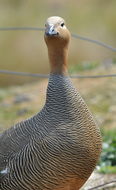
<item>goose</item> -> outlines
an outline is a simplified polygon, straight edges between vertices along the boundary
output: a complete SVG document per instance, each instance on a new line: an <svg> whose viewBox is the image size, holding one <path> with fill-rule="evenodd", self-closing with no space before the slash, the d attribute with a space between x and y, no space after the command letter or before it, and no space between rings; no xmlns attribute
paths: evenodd
<svg viewBox="0 0 116 190"><path fill-rule="evenodd" d="M50 75L46 95L46 99L45 104L40 112L28 119L16 124L7 130L0 134L0 190L76 190L80 189L90 176L95 167L100 155L101 149L101 138L100 131L93 118L93 117L86 104L79 93L74 87L68 74L67 63L68 65L68 49L71 36L63 18L56 16L52 16L47 19L45 26L45 32L44 37L48 50L48 54L50 66Z"/></svg>

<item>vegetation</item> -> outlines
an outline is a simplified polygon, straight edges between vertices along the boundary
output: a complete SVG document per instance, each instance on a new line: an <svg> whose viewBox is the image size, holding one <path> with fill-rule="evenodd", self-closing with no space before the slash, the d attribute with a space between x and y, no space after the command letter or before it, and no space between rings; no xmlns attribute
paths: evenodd
<svg viewBox="0 0 116 190"><path fill-rule="evenodd" d="M100 63L93 61L95 62L86 61L76 64L74 64L70 66L70 74L74 74L78 72L88 70L88 71L91 70L96 69L99 65L100 67Z"/></svg>
<svg viewBox="0 0 116 190"><path fill-rule="evenodd" d="M115 130L105 131L102 132L103 140L103 148L100 161L98 166L97 168L99 172L104 173L116 173L116 128Z"/></svg>

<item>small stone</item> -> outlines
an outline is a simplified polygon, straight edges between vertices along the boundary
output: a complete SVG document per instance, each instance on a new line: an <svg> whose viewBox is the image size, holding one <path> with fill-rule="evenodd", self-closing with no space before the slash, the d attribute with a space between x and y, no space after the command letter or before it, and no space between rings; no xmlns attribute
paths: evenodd
<svg viewBox="0 0 116 190"><path fill-rule="evenodd" d="M25 109L22 109L18 111L17 110L17 115L20 116L21 116L28 112L28 109L24 108Z"/></svg>
<svg viewBox="0 0 116 190"><path fill-rule="evenodd" d="M23 102L27 102L31 100L27 95L19 95L17 96L16 96L13 102L15 104L22 103Z"/></svg>

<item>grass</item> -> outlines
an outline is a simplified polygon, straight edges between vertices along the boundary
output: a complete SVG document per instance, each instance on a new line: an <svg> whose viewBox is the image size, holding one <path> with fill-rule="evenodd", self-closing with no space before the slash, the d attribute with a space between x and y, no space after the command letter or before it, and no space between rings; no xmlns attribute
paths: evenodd
<svg viewBox="0 0 116 190"><path fill-rule="evenodd" d="M84 71L89 70L87 71L95 69L101 64L97 62L83 61L85 62L83 62L76 64L71 65L69 69L70 70L70 74L74 74L80 71Z"/></svg>
<svg viewBox="0 0 116 190"><path fill-rule="evenodd" d="M41 109L43 104L44 104L47 83L47 79L45 79L45 80L30 84L14 87L4 88L6 89L0 88L0 107L1 105L0 114L0 120L2 125L8 127L11 125L11 124L26 118L32 115ZM116 80L115 78L102 78L100 79L73 79L74 84L80 92L83 97L84 98L93 114L94 114L98 124L102 126L102 128L108 129L109 128L115 128L116 123L115 116L115 110L116 112L115 106L116 102L115 98L116 88L115 84ZM87 63L91 69L88 70L88 66L85 67L85 62L83 68L83 63L82 63L80 71L78 71L78 74L89 75L95 75L100 73L105 74L106 72L98 63L93 66L93 62L89 63L87 61ZM23 95L29 97L29 101L23 101L18 103L14 103L17 96L21 96ZM114 63L112 67L109 72L113 73L116 71L116 67ZM72 67L71 70L70 70L72 74L77 72L78 67L74 66L74 72L72 72ZM18 114L21 110L25 111L21 113L23 114Z"/></svg>
<svg viewBox="0 0 116 190"><path fill-rule="evenodd" d="M16 86L2 89L4 88L1 88L0 91L0 100L0 131L1 131L8 128L9 126L13 125L18 122L27 118L30 117L41 109L44 103L45 98L45 94L47 82L41 81L41 82L29 84L21 86ZM27 98L22 98L25 97ZM18 98L18 102L17 100Z"/></svg>
<svg viewBox="0 0 116 190"><path fill-rule="evenodd" d="M99 172L104 173L115 173L116 175L116 129L112 130L107 130L109 131L102 130L103 141L103 145L102 149L103 148L99 164L98 169Z"/></svg>

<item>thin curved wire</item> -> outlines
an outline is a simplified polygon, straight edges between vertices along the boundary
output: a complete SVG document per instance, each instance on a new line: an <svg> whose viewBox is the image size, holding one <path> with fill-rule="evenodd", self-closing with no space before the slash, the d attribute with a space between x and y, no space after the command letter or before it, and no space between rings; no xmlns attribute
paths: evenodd
<svg viewBox="0 0 116 190"><path fill-rule="evenodd" d="M112 51L116 52L116 48L114 48L111 46L105 43L98 40L91 39L87 37L81 36L76 34L72 34L72 37L77 38L81 40L87 41L93 43L95 43L96 44L104 47L111 50Z"/></svg>
<svg viewBox="0 0 116 190"><path fill-rule="evenodd" d="M79 34L75 34L71 33L72 37L77 39L78 37L78 39L86 41L97 44L98 45L106 48L112 50L110 51L116 52L116 48L114 48L111 46L98 40L94 40L90 38L78 35ZM6 31L15 30L13 31L22 30L39 31L44 31L44 28L36 27L2 27L1 29L0 27L0 31Z"/></svg>
<svg viewBox="0 0 116 190"><path fill-rule="evenodd" d="M20 31L25 30L39 31L44 31L45 29L44 28L36 27L2 27L1 26L0 31L6 31L15 30L13 31L18 30L22 30Z"/></svg>
<svg viewBox="0 0 116 190"><path fill-rule="evenodd" d="M6 74L13 75L22 76L33 77L37 78L35 77L42 78L49 78L49 75L45 74L32 73L24 72L18 72L6 70L0 70L0 74ZM74 78L101 78L112 77L116 77L116 74L108 74L104 75L72 75L69 77Z"/></svg>

